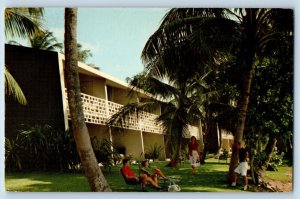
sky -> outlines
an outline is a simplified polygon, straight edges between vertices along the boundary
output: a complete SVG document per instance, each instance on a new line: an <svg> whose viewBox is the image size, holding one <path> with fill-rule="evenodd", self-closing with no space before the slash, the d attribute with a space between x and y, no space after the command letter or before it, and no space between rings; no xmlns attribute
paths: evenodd
<svg viewBox="0 0 300 199"><path fill-rule="evenodd" d="M167 8L78 8L77 37L78 43L82 44L83 48L91 50L93 55L87 60L87 64L91 63L96 65L100 70L121 80L125 81L127 77L132 77L143 70L143 65L141 59L141 53L144 46L148 39L158 28L162 19L168 10ZM50 32L52 32L59 42L63 43L64 39L64 8L46 8L45 13L46 25Z"/></svg>

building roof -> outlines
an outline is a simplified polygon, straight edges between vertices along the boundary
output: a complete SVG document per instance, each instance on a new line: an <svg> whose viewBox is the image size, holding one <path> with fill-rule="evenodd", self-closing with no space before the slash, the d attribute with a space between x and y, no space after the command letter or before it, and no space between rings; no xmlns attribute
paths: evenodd
<svg viewBox="0 0 300 199"><path fill-rule="evenodd" d="M141 89L135 88L127 83L120 80L104 72L94 68L84 63L80 62L78 62L78 69L79 73L84 74L89 76L100 77L104 79L106 79L106 83L107 85L123 89L133 89L137 92L143 95L143 97L151 98L155 98L154 97L152 94L148 93ZM60 53L58 53L59 55L59 59L63 60L64 62L65 58L65 55Z"/></svg>

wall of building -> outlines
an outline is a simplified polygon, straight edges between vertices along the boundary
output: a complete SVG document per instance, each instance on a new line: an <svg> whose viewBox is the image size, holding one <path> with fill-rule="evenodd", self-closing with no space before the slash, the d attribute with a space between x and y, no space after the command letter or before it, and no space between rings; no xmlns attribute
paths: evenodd
<svg viewBox="0 0 300 199"><path fill-rule="evenodd" d="M81 92L85 93L89 95L92 95L99 98L106 99L105 96L105 79L98 77L89 76L82 74L79 75L80 79Z"/></svg>
<svg viewBox="0 0 300 199"><path fill-rule="evenodd" d="M56 52L40 50L24 47L11 45L5 45L5 64L13 76L20 86L28 102L28 105L24 106L15 101L12 97L5 95L5 136L10 137L15 137L17 134L19 129L23 129L37 124L42 125L47 124L58 129L64 129L64 120L61 89L58 62L58 53Z"/></svg>
<svg viewBox="0 0 300 199"><path fill-rule="evenodd" d="M160 156L159 155L159 160L165 160L166 158L164 143L164 135L160 134L156 134L152 133L143 132L143 140L144 144L145 152L146 153L154 147L154 145L161 146L162 146L162 150Z"/></svg>
<svg viewBox="0 0 300 199"><path fill-rule="evenodd" d="M112 101L119 104L125 105L132 102L136 102L137 100L137 98L133 97L129 97L128 94L129 90L120 89L120 88L113 87L112 94L112 98L111 102Z"/></svg>
<svg viewBox="0 0 300 199"><path fill-rule="evenodd" d="M140 135L140 131L128 130L121 130L113 128L112 131L113 142L117 149L118 148L125 148L125 156L131 155L134 158L132 159L141 160L145 158L141 155L141 154L143 150L142 147L142 140Z"/></svg>
<svg viewBox="0 0 300 199"><path fill-rule="evenodd" d="M99 141L103 140L104 139L110 140L109 132L107 127L106 126L94 124L86 123L90 136L92 137L96 136Z"/></svg>

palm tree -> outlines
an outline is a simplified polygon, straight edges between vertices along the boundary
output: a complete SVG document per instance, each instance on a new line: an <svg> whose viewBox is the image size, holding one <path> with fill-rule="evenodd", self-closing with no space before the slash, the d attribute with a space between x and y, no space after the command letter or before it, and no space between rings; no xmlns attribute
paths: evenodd
<svg viewBox="0 0 300 199"><path fill-rule="evenodd" d="M199 41L198 37L192 36L195 31L202 30L198 27L214 32L207 24L207 18L213 21L213 17L218 16L222 14L221 10L205 9L172 9L167 13L158 29L148 40L142 52L142 59L144 62L146 72L153 76L157 77L168 82L179 90L180 95L174 96L177 102L179 109L176 113L180 115L176 122L178 125L176 136L176 142L178 151L175 154L179 157L180 144L184 130L189 123L185 117L189 117L187 113L188 108L185 103L192 103L187 100L192 93L198 94L198 99L192 102L199 102L198 107L202 114L202 120L204 117L204 105L208 106L210 102L211 98L200 98L206 92L212 92L216 93L217 88L216 81L213 80L217 75L217 69L220 65L220 59L223 58L228 47L219 44L218 40L214 40L210 38L213 34L209 35L201 31L201 44L207 48L200 48L194 45L195 40ZM200 79L205 80L206 84L209 82L209 86L204 93L200 86L196 87L190 86ZM225 28L221 25L220 29ZM232 41L228 38L228 42Z"/></svg>
<svg viewBox="0 0 300 199"><path fill-rule="evenodd" d="M206 81L210 77L211 73L206 71L196 72L199 63L196 58L197 54L193 53L188 40L183 40L179 42L176 40L168 45L160 55L154 58L156 62L149 61L146 52L153 50L149 40L144 49L142 56L146 63L144 72L134 77L130 82L131 85L139 89L141 89L153 95L154 99L148 102L140 102L127 104L117 113L112 117L108 123L110 125L114 125L118 122L123 127L122 123L129 114L139 113L141 111L151 111L156 107L162 107L162 113L156 120L162 124L164 133L167 135L167 145L176 147L172 154L172 166L175 166L180 158L182 139L185 135L189 135L188 130L188 125L193 125L203 117L203 103L215 95L216 91L209 86ZM195 66L190 68L187 66Z"/></svg>
<svg viewBox="0 0 300 199"><path fill-rule="evenodd" d="M39 49L53 51L58 50L62 50L63 46L63 44L62 43L58 43L55 37L54 37L52 32L45 31L45 32L38 31L32 36L30 36L29 40L32 48L37 48Z"/></svg>
<svg viewBox="0 0 300 199"><path fill-rule="evenodd" d="M4 15L5 14L4 18L5 20L5 36L28 38L30 36L34 35L34 34L37 30L41 31L44 27L43 14L44 11L43 8L7 8L6 7Z"/></svg>
<svg viewBox="0 0 300 199"><path fill-rule="evenodd" d="M244 74L243 87L241 93L242 94L238 105L238 116L237 127L235 132L234 141L234 146L232 152L232 156L230 164L229 172L229 176L231 176L235 167L238 162L238 150L235 146L240 142L241 143L243 138L245 125L246 117L249 101L251 90L251 85L256 65L257 67L257 61L264 58L263 53L274 40L278 39L282 36L284 36L283 32L277 31L275 27L280 23L283 23L276 20L276 16L284 13L288 22L292 19L291 14L289 10L275 9L235 9L235 15L238 19L238 26L234 26L238 30L235 35L240 37L238 41L239 47L236 54L237 58L237 64L240 64L244 70Z"/></svg>
<svg viewBox="0 0 300 199"><path fill-rule="evenodd" d="M72 129L78 153L88 181L91 191L111 191L111 190L99 166L93 150L89 134L87 127L85 123L82 105L80 90L79 79L77 65L77 47L76 49L77 41L76 37L77 27L77 8L65 8L65 52L66 58L65 62L66 70L66 81L67 85L68 99L72 124Z"/></svg>
<svg viewBox="0 0 300 199"><path fill-rule="evenodd" d="M136 117L139 117L139 112L144 111L150 112L161 106L162 114L156 118L157 123L161 124L163 128L163 132L166 136L167 146L171 150L172 160L172 166L175 166L179 160L181 151L182 139L184 136L189 135L188 129L188 125L193 125L202 118L203 113L201 112L203 99L214 94L210 92L205 81L205 76L192 79L184 84L179 85L167 83L166 79L160 79L148 74L144 73L137 75L131 80L130 84L136 88L142 89L152 94L153 98L147 102L140 102L130 103L122 107L119 112L112 116L108 122L108 126L124 126L123 122L125 121L127 116L136 114ZM204 90L201 94L195 91L199 91L200 89Z"/></svg>
<svg viewBox="0 0 300 199"><path fill-rule="evenodd" d="M30 47L39 49L43 50L56 51L60 51L63 49L63 45L62 43L58 43L52 32L46 31L44 32L40 31L36 31L33 35L29 37ZM23 45L13 40L10 40L9 43L10 44L14 45L23 46Z"/></svg>
<svg viewBox="0 0 300 199"><path fill-rule="evenodd" d="M243 72L243 84L241 87L241 94L238 105L238 114L234 139L234 143L233 152L230 165L229 174L230 177L238 161L238 156L237 143L242 142L244 132L245 122L251 88L252 79L257 61L263 57L263 53L267 48L270 42L283 36L283 32L273 28L284 23L284 18L289 23L292 18L292 14L291 10L274 9L252 9L173 9L169 11L160 27L156 32L148 41L149 49L146 53L149 67L167 67L164 65L160 64L157 58L166 50L166 44L173 43L169 41L175 38L178 42L182 42L185 38L189 38L194 49L199 52L199 59L205 58L219 62L226 62L229 60L235 60L235 64L231 65L235 67L239 66ZM207 61L208 65L202 64L202 68L209 66L215 66L215 63ZM165 34L169 33L169 37Z"/></svg>
<svg viewBox="0 0 300 199"><path fill-rule="evenodd" d="M6 8L5 11L5 36L16 37L21 37L26 38L33 35L37 30L42 31L43 27L43 8ZM28 103L20 87L8 70L6 65L4 70L5 76L5 90L7 95L13 95L18 102L24 105Z"/></svg>
<svg viewBox="0 0 300 199"><path fill-rule="evenodd" d="M78 55L78 61L80 61L86 63L86 62L89 57L92 57L92 55L91 51L87 49L83 49L81 44L79 43L77 43Z"/></svg>

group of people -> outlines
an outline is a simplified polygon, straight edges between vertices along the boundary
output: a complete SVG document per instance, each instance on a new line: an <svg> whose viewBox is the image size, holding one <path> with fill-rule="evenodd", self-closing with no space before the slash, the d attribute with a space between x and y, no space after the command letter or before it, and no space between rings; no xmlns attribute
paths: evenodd
<svg viewBox="0 0 300 199"><path fill-rule="evenodd" d="M130 160L128 159L123 159L123 166L121 169L121 171L125 179L128 184L136 184L140 183L142 186L142 190L146 192L145 187L148 181L154 188L155 188L158 190L162 189L158 184L158 179L159 177L165 180L169 178L165 176L161 170L156 167L153 167L153 171L151 173L149 166L149 160L145 160L141 162L142 167L140 169L140 173L139 175L135 175L133 171L130 167Z"/></svg>
<svg viewBox="0 0 300 199"><path fill-rule="evenodd" d="M162 171L156 167L151 168L152 170L150 172L149 160L145 160L141 162L142 167L140 168L139 175L136 175L130 167L130 159L123 159L123 167L120 169L125 179L128 184L136 184L140 183L142 186L142 190L145 191L145 186L148 182L155 188L159 190L162 189L158 184L158 178L161 178L167 181L168 177L164 175ZM235 187L237 180L237 175L243 176L244 190L248 190L247 167L248 167L247 160L247 152L245 149L241 148L239 143L239 157L240 159L239 164L234 171L234 175L232 177L232 186ZM188 149L189 159L191 164L192 170L192 174L196 174L197 170L197 166L200 165L200 160L202 153L199 148L199 145L196 140L195 136L192 136L189 144L188 145Z"/></svg>
<svg viewBox="0 0 300 199"><path fill-rule="evenodd" d="M248 166L247 159L248 155L247 151L243 148L241 148L241 143L237 143L236 147L239 152L239 163L237 167L235 169L232 178L232 182L231 187L236 187L238 176L240 174L243 178L243 182L244 186L243 189L246 190L248 189L248 185L247 170ZM196 140L195 136L192 136L189 145L188 144L188 149L189 157L192 169L192 174L196 174L197 170L197 166L200 165L200 160L202 153L199 149L199 145Z"/></svg>

